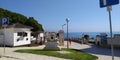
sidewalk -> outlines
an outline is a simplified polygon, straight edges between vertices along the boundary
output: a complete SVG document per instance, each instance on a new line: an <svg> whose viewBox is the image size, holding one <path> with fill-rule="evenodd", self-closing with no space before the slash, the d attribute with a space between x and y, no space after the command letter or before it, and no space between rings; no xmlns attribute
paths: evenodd
<svg viewBox="0 0 120 60"><path fill-rule="evenodd" d="M4 57L0 58L0 60L16 60L16 59Z"/></svg>
<svg viewBox="0 0 120 60"><path fill-rule="evenodd" d="M45 46L43 45L44 46L34 47L20 47L10 48L6 48L6 52L4 57L0 58L0 60L68 60L66 59L65 59L54 57L42 55L38 55L25 53L20 53L14 52L15 50L24 49L41 49ZM3 48L0 48L0 52L4 53L2 52L3 50ZM2 55L3 55L3 54L2 53Z"/></svg>
<svg viewBox="0 0 120 60"><path fill-rule="evenodd" d="M111 49L103 48L97 47L93 45L89 45L81 44L73 42L72 41L72 46L69 47L73 48L87 52L93 55L98 56L99 59L97 60L112 60L111 53ZM114 49L114 60L120 60L120 49Z"/></svg>

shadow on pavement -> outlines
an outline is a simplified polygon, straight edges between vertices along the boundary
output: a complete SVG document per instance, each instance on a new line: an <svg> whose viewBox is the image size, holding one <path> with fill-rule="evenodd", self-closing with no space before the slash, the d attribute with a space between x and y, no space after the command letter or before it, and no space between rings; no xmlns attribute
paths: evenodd
<svg viewBox="0 0 120 60"><path fill-rule="evenodd" d="M107 48L97 47L93 45L89 48L83 49L79 49L82 51L94 54L100 55L104 55L111 56L111 49ZM120 49L114 49L114 56L119 57L120 57Z"/></svg>

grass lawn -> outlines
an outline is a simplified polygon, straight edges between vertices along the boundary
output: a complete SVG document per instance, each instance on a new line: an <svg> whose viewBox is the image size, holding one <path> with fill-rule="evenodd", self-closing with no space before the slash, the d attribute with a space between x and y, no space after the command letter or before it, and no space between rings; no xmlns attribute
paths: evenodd
<svg viewBox="0 0 120 60"><path fill-rule="evenodd" d="M54 51L46 51L38 49L29 49L17 50L14 52L25 53L30 53L40 55L44 55L57 57L66 59L75 60L97 60L98 58L98 57L91 55L85 52L80 51L73 49L67 49L63 48L62 51L67 51L71 53L64 54Z"/></svg>

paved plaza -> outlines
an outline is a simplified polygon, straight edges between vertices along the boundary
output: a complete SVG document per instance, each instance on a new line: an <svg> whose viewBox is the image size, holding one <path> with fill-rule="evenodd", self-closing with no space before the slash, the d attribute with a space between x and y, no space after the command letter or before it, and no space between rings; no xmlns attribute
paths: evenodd
<svg viewBox="0 0 120 60"><path fill-rule="evenodd" d="M15 47L11 48L7 47L5 50L5 56L1 58L0 59L1 60L68 60L66 59L65 59L53 57L43 55L39 55L24 53L20 53L14 52L15 50L22 49L43 49L44 45L36 47ZM106 48L102 48L91 45L80 44L78 43L72 42L71 46L68 47L72 48L84 51L97 56L100 58L97 60L112 60L111 57L111 50ZM115 60L120 60L120 50L118 49L116 49L115 52ZM0 47L0 55L4 55L3 52L3 47ZM64 47L63 45L62 48L66 48L66 43Z"/></svg>

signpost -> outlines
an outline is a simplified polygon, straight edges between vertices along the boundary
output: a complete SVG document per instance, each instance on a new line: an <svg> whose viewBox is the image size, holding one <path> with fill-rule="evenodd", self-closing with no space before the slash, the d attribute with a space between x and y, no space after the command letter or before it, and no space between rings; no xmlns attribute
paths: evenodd
<svg viewBox="0 0 120 60"><path fill-rule="evenodd" d="M7 18L2 18L2 26L5 27L9 24L9 19Z"/></svg>
<svg viewBox="0 0 120 60"><path fill-rule="evenodd" d="M4 38L3 42L4 46L4 56L5 54L5 38L6 28L9 23L9 19L6 17L4 18L2 18L1 21L2 27L4 27Z"/></svg>
<svg viewBox="0 0 120 60"><path fill-rule="evenodd" d="M100 8L107 7L107 11L109 12L109 17L110 29L110 33L111 43L112 41L111 46L111 50L112 60L114 60L114 49L112 37L112 26L111 17L111 13L112 7L110 6L114 5L119 4L119 0L99 0L100 2Z"/></svg>

